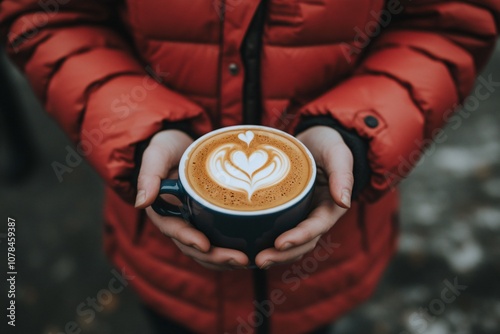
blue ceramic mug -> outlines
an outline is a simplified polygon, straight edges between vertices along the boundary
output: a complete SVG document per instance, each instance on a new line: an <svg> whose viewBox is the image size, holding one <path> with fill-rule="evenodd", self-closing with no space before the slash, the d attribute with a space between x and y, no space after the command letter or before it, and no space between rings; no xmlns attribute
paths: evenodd
<svg viewBox="0 0 500 334"><path fill-rule="evenodd" d="M245 253L253 264L256 255L262 250L273 247L275 239L284 232L294 227L304 219L310 213L316 175L316 165L310 152L301 142L294 137L279 130L262 126L246 125L224 128L211 132L199 138L187 148L180 161L179 168L179 179L168 179L162 180L159 194L169 194L177 197L182 204L178 206L165 202L159 195L152 207L156 213L165 216L173 216L183 218L207 236L212 245L225 248L237 249ZM286 202L277 206L261 210L240 210L236 208L230 209L219 206L202 197L189 183L186 174L191 152L203 142L218 134L236 130L245 133L262 130L287 137L294 145L300 146L305 154L310 165L310 171L306 184L298 195Z"/></svg>

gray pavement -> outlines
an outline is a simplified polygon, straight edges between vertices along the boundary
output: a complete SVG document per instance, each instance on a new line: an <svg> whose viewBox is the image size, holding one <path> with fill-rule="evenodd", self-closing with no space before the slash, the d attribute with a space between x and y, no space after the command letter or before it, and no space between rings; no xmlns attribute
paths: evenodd
<svg viewBox="0 0 500 334"><path fill-rule="evenodd" d="M460 116L445 131L446 139L438 145L431 146L419 165L402 184L402 219L399 252L392 262L373 298L337 322L334 334L353 334L416 333L437 334L458 333L489 334L500 333L500 238L500 86L486 99L478 100L477 110L472 99ZM2 221L13 216L17 222L17 333L36 333L51 334L70 333L99 334L149 334L148 328L135 296L128 287L121 292L109 294L104 291L115 274L102 252L102 209L103 187L96 173L85 163L77 166L59 182L51 166L54 161L64 162L69 142L58 128L41 110L34 101L25 82L18 76L22 86L20 92L27 107L27 122L33 132L39 155L39 162L33 175L21 184L0 186L0 208ZM484 79L491 75L496 82L500 81L500 47L483 74ZM1 254L5 254L5 224L1 224L0 237ZM105 299L105 305L92 306L92 298ZM5 153L5 144L0 139L0 154ZM446 287L454 293L443 292Z"/></svg>

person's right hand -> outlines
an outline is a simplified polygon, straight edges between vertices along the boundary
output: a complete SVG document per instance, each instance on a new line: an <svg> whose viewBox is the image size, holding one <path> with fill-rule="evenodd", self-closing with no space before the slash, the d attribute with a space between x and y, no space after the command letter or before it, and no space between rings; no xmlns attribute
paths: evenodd
<svg viewBox="0 0 500 334"><path fill-rule="evenodd" d="M188 135L181 131L175 130L165 130L155 135L144 153L138 180L138 191L135 207L141 209L146 209L147 214L154 225L158 227L162 233L171 238L183 253L207 268L221 270L233 269L245 267L248 263L248 257L242 252L232 249L213 247L205 235L180 218L172 217L165 217L157 214L150 206L158 196L161 179L177 177L177 168L182 154L193 141Z"/></svg>

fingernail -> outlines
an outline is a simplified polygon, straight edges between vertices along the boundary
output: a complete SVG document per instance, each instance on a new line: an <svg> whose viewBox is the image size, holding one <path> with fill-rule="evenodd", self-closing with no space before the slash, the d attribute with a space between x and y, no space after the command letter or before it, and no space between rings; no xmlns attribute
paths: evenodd
<svg viewBox="0 0 500 334"><path fill-rule="evenodd" d="M196 244L191 244L191 248L192 247L199 251L203 253L206 253L206 251L204 251Z"/></svg>
<svg viewBox="0 0 500 334"><path fill-rule="evenodd" d="M135 207L137 207L143 204L146 200L146 192L144 190L140 190L137 195L135 205Z"/></svg>
<svg viewBox="0 0 500 334"><path fill-rule="evenodd" d="M349 190L346 189L342 191L342 194L341 201L346 207L350 207L351 205L351 194Z"/></svg>
<svg viewBox="0 0 500 334"><path fill-rule="evenodd" d="M243 267L245 266L235 260L233 259L232 259L228 261L229 264L236 267Z"/></svg>
<svg viewBox="0 0 500 334"><path fill-rule="evenodd" d="M269 261L265 261L263 265L260 268L264 270L266 270L271 267L274 263L275 262Z"/></svg>
<svg viewBox="0 0 500 334"><path fill-rule="evenodd" d="M286 242L280 249L281 251L285 251L289 249L293 246L290 242Z"/></svg>

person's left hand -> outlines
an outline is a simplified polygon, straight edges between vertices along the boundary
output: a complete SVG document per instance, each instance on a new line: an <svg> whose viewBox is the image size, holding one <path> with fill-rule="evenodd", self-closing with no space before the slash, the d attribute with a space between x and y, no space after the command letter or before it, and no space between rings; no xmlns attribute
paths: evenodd
<svg viewBox="0 0 500 334"><path fill-rule="evenodd" d="M266 269L274 265L295 261L314 248L321 236L329 230L349 208L351 203L351 194L354 181L353 176L353 157L351 151L346 145L338 132L328 126L314 126L296 136L311 152L317 164L318 172L314 197L314 208L308 217L294 228L282 234L275 240L274 247L261 251L256 258L256 265L262 269Z"/></svg>

